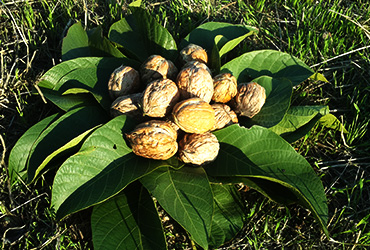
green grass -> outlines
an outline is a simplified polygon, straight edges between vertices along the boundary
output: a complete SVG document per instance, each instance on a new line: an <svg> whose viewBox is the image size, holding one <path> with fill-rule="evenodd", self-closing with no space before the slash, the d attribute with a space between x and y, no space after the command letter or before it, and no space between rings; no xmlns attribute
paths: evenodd
<svg viewBox="0 0 370 250"><path fill-rule="evenodd" d="M326 239L308 211L295 205L284 208L252 190L242 192L248 212L245 226L236 238L221 249L289 249L293 248L310 249L367 249L370 243L370 163L369 125L370 121L370 74L370 38L369 34L370 4L366 0L350 1L309 1L290 0L286 1L224 1L176 0L172 1L145 1L147 7L161 24L167 28L178 42L194 28L207 21L224 21L257 26L260 31L258 35L247 40L233 51L233 55L257 49L271 48L287 52L299 58L325 76L329 82L307 81L294 90L293 104L310 105L322 104L329 105L332 113L342 121L348 133L329 130L318 125L305 137L294 143L294 147L307 158L323 181L329 204L329 231L333 240ZM30 249L34 248L91 249L91 235L86 215L78 213L61 222L55 221L53 212L50 208L50 184L46 180L27 186L20 182L10 188L7 181L6 161L14 142L31 126L56 110L51 104L44 104L40 97L31 95L34 84L44 72L60 61L61 40L69 25L79 19L85 27L91 28L101 24L106 35L110 25L125 16L128 11L126 1L72 1L43 0L39 1L0 2L0 60L1 64L0 99L0 134L5 146L1 146L4 159L0 173L0 195L1 205L0 236L9 228L17 228L20 238L12 242L3 242L2 249ZM191 244L186 235L176 223L169 221L166 233L172 249L191 249ZM6 211L13 211L6 216Z"/></svg>

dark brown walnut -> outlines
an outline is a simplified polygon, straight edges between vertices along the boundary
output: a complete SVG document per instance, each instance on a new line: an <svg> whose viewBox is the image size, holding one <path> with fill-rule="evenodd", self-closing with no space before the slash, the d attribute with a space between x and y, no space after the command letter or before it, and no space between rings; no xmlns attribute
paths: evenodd
<svg viewBox="0 0 370 250"><path fill-rule="evenodd" d="M109 80L108 85L108 89L110 97L114 100L115 99L120 96L122 96L136 92L140 87L140 77L138 71L137 71L131 67L122 65L113 71Z"/></svg>
<svg viewBox="0 0 370 250"><path fill-rule="evenodd" d="M213 128L212 127L212 131L215 130L223 128L232 124L238 123L238 119L236 114L228 105L220 103L216 103L211 105L212 107L215 111L215 124Z"/></svg>
<svg viewBox="0 0 370 250"><path fill-rule="evenodd" d="M209 132L201 134L186 134L183 138L179 143L179 159L185 163L196 165L203 165L211 162L215 160L218 154L220 146L216 136Z"/></svg>
<svg viewBox="0 0 370 250"><path fill-rule="evenodd" d="M214 92L213 87L213 80L210 72L205 68L209 68L205 64L199 63L197 64L192 64L189 66L185 65L179 73L177 77L177 85L179 89L181 98L186 99L194 97L198 97L202 99L206 102L209 103L211 100Z"/></svg>
<svg viewBox="0 0 370 250"><path fill-rule="evenodd" d="M139 119L139 118L143 117L143 113L139 107L139 103L140 103L142 97L142 93L137 93L129 95L123 96L118 97L112 104L110 110L111 116L114 117L121 115L125 115Z"/></svg>
<svg viewBox="0 0 370 250"><path fill-rule="evenodd" d="M237 81L235 77L232 74L228 73L223 73L214 77L213 80L214 91L212 99L215 102L226 103L230 101L237 93Z"/></svg>
<svg viewBox="0 0 370 250"><path fill-rule="evenodd" d="M261 109L265 102L266 98L265 90L262 86L255 82L251 82L249 83L245 83L238 85L238 92L231 102L234 108L234 111L238 114L251 118L261 111Z"/></svg>
<svg viewBox="0 0 370 250"><path fill-rule="evenodd" d="M142 104L143 114L152 117L159 117L157 118L164 117L170 113L173 107L179 100L180 96L178 88L175 82L169 79L161 79L150 82L143 93Z"/></svg>
<svg viewBox="0 0 370 250"><path fill-rule="evenodd" d="M199 98L195 97L195 98L186 99L176 104L173 109L172 114L173 120L180 129L188 133L196 133L200 134L211 130L215 123L215 112L211 105Z"/></svg>
<svg viewBox="0 0 370 250"><path fill-rule="evenodd" d="M177 134L171 126L167 122L158 120L151 120L151 121L139 124L134 130L126 135L126 136L129 141L133 151L136 155L141 156L147 158L159 160L166 160L173 156L177 152L178 146L177 141Z"/></svg>
<svg viewBox="0 0 370 250"><path fill-rule="evenodd" d="M141 66L140 71L141 79L143 83L147 84L152 81L155 80L163 78L175 79L178 72L178 70L172 61L168 60L161 56L157 55L151 55Z"/></svg>
<svg viewBox="0 0 370 250"><path fill-rule="evenodd" d="M207 53L202 47L194 44L190 44L188 45L180 51L180 55L184 63L191 61L198 61L206 64L208 62L208 58Z"/></svg>

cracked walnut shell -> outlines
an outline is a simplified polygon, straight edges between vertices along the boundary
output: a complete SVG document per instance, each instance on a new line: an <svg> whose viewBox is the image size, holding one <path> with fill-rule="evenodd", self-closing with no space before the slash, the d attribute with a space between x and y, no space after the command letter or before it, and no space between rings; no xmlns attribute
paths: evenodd
<svg viewBox="0 0 370 250"><path fill-rule="evenodd" d="M236 113L251 118L261 111L261 109L264 104L266 99L266 95L265 90L262 86L255 82L251 82L249 83L245 83L238 85L238 92L232 101L232 104Z"/></svg>
<svg viewBox="0 0 370 250"><path fill-rule="evenodd" d="M220 148L219 143L216 136L209 132L201 134L186 134L183 139L179 143L179 159L185 163L188 163L196 165L203 165L211 162L216 159Z"/></svg>
<svg viewBox="0 0 370 250"><path fill-rule="evenodd" d="M164 117L171 112L172 108L179 100L180 96L177 85L172 80L168 79L161 79L150 82L144 91L142 101L142 105L143 113L148 116L153 117Z"/></svg>
<svg viewBox="0 0 370 250"><path fill-rule="evenodd" d="M211 105L199 98L195 97L193 98L187 99L176 104L172 112L173 121L180 127L180 129L188 133L198 133L198 134L206 132L212 129L215 123L215 112Z"/></svg>
<svg viewBox="0 0 370 250"><path fill-rule="evenodd" d="M126 136L130 143L133 151L136 155L141 156L147 158L159 160L166 160L173 156L177 152L178 146L176 139L177 139L177 133L173 129L167 122L158 120L151 120L151 121L139 124L134 130L126 135Z"/></svg>

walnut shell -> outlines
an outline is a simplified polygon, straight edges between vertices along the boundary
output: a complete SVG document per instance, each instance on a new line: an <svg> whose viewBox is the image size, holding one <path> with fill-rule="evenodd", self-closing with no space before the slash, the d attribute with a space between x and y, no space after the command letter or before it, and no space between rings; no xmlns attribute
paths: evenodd
<svg viewBox="0 0 370 250"><path fill-rule="evenodd" d="M190 44L188 45L180 51L180 55L184 63L191 61L198 61L206 64L208 62L208 58L207 53L202 47L194 44Z"/></svg>
<svg viewBox="0 0 370 250"><path fill-rule="evenodd" d="M149 83L144 92L142 100L142 105L143 113L148 116L153 117L164 117L171 112L172 108L178 101L180 97L179 91L177 85L172 80L168 79L159 79Z"/></svg>
<svg viewBox="0 0 370 250"><path fill-rule="evenodd" d="M143 116L143 114L140 108L139 109L139 104L141 100L142 96L142 93L136 93L130 95L122 96L118 97L111 105L110 112L111 116L114 117L121 115L126 115L131 117L138 118Z"/></svg>
<svg viewBox="0 0 370 250"><path fill-rule="evenodd" d="M214 77L213 80L214 91L212 99L215 102L226 103L230 101L237 93L237 80L232 74L228 73L223 73Z"/></svg>
<svg viewBox="0 0 370 250"><path fill-rule="evenodd" d="M192 66L185 66L179 73L177 77L177 85L179 89L181 98L184 99L195 97L198 97L209 103L211 100L214 92L213 85L213 80L210 72L205 68L209 68L205 64L199 63L197 64L192 64Z"/></svg>
<svg viewBox="0 0 370 250"><path fill-rule="evenodd" d="M203 165L211 162L215 160L218 154L220 146L216 136L209 132L201 134L186 134L183 138L179 143L179 159L185 163L188 163L196 165Z"/></svg>
<svg viewBox="0 0 370 250"><path fill-rule="evenodd" d="M167 122L158 120L151 120L151 121L139 124L133 131L126 135L126 136L130 143L133 151L136 155L141 156L147 158L159 160L166 160L173 156L177 152L178 146L176 139L177 139L177 133L173 129Z"/></svg>
<svg viewBox="0 0 370 250"><path fill-rule="evenodd" d="M172 114L173 120L180 128L182 130L188 133L198 133L200 134L208 131L212 129L215 123L215 112L211 105L199 98L195 97L177 103L173 109Z"/></svg>
<svg viewBox="0 0 370 250"><path fill-rule="evenodd" d="M139 89L140 87L140 77L138 71L137 71L131 67L122 65L114 70L108 82L108 89L110 97L114 100L115 99L120 96L122 96L133 93Z"/></svg>
<svg viewBox="0 0 370 250"><path fill-rule="evenodd" d="M161 56L157 55L151 55L141 66L140 71L141 79L143 83L147 84L152 81L155 80L163 78L175 79L178 72L178 70L172 61L166 59Z"/></svg>
<svg viewBox="0 0 370 250"><path fill-rule="evenodd" d="M238 119L236 114L228 105L220 103L216 103L211 105L212 107L215 111L215 124L213 128L211 129L212 131L215 130L220 129L235 123L238 123Z"/></svg>
<svg viewBox="0 0 370 250"><path fill-rule="evenodd" d="M232 101L232 104L236 113L251 118L261 111L261 109L264 104L266 99L266 95L265 90L262 86L255 82L251 82L249 83L245 83L238 85L238 92Z"/></svg>

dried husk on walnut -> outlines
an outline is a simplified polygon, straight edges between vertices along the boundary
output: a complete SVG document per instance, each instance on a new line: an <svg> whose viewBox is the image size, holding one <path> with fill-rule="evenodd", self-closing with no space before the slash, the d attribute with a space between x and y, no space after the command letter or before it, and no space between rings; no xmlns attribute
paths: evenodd
<svg viewBox="0 0 370 250"><path fill-rule="evenodd" d="M209 132L201 134L186 134L183 138L179 143L179 148L178 153L180 160L186 163L196 165L203 165L211 162L215 160L218 154L220 146L216 136Z"/></svg>
<svg viewBox="0 0 370 250"><path fill-rule="evenodd" d="M211 104L212 107L215 111L215 124L213 128L211 129L212 131L215 130L223 128L232 124L238 123L238 119L236 114L228 105L221 103Z"/></svg>
<svg viewBox="0 0 370 250"><path fill-rule="evenodd" d="M140 79L139 72L134 69L133 68L128 66L122 65L114 70L108 82L108 89L111 99L116 99L117 97L126 95L131 94L137 91L140 87Z"/></svg>
<svg viewBox="0 0 370 250"><path fill-rule="evenodd" d="M188 133L204 133L211 130L215 123L215 112L211 105L199 98L195 97L195 98L186 99L176 104L173 109L172 114L173 120L180 129Z"/></svg>
<svg viewBox="0 0 370 250"><path fill-rule="evenodd" d="M236 113L250 118L254 117L258 113L259 113L266 100L266 95L265 90L262 86L255 82L251 82L249 83L245 83L238 85L238 92L231 102L233 106Z"/></svg>
<svg viewBox="0 0 370 250"><path fill-rule="evenodd" d="M147 84L152 81L155 80L163 78L175 79L178 72L178 70L172 61L168 60L163 57L159 55L152 55L141 65L140 70L141 79L143 83Z"/></svg>
<svg viewBox="0 0 370 250"><path fill-rule="evenodd" d="M209 68L204 64L197 62L198 63L193 63L185 65L182 70L178 74L176 83L179 89L181 98L184 99L195 97L198 97L209 103L211 100L214 92L213 85L213 80L210 72L205 68Z"/></svg>
<svg viewBox="0 0 370 250"><path fill-rule="evenodd" d="M123 96L121 96L115 99L111 105L110 112L111 116L114 117L121 115L126 115L131 117L138 118L136 119L143 117L143 113L139 107L139 103L140 103L142 97L142 93L134 93L136 94L132 94Z"/></svg>
<svg viewBox="0 0 370 250"><path fill-rule="evenodd" d="M136 155L147 158L151 159L162 160L166 160L173 156L177 152L178 148L177 139L177 133L173 129L167 122L159 120L151 120L151 121L139 124L134 130L126 135L126 137L129 141L133 151Z"/></svg>
<svg viewBox="0 0 370 250"><path fill-rule="evenodd" d="M198 61L206 64L208 61L208 56L206 51L200 46L194 44L190 44L188 45L180 51L180 55L183 62Z"/></svg>
<svg viewBox="0 0 370 250"><path fill-rule="evenodd" d="M229 102L232 98L236 96L238 90L237 89L237 80L232 74L228 73L221 73L213 78L214 93L213 94L212 99L214 102L225 103Z"/></svg>
<svg viewBox="0 0 370 250"><path fill-rule="evenodd" d="M176 83L169 79L161 79L150 82L143 93L142 104L143 113L148 116L153 117L164 117L170 113L173 107L178 101L180 97L179 91Z"/></svg>

